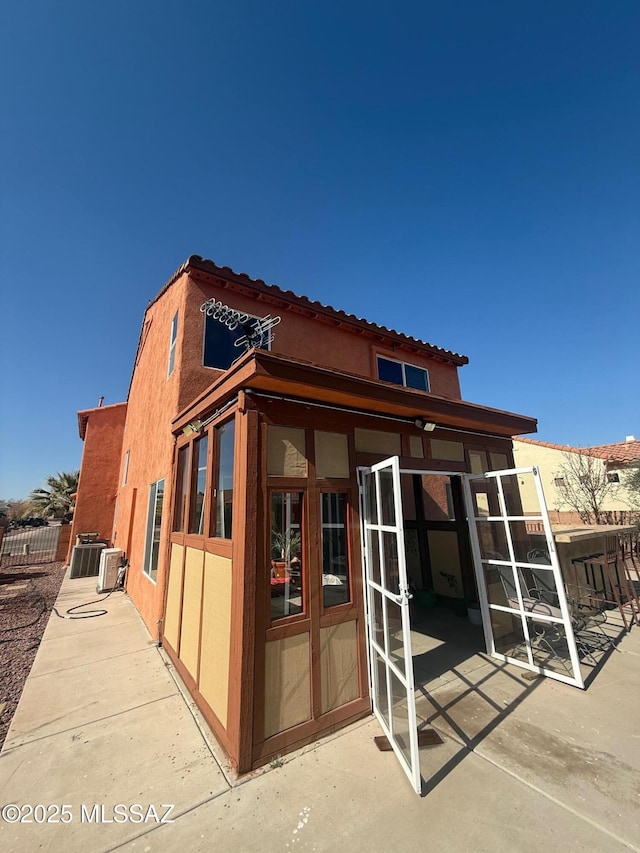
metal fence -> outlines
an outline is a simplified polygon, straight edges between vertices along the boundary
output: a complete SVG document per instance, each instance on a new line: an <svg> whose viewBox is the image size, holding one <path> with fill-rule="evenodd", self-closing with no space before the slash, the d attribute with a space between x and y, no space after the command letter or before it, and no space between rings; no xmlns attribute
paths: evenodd
<svg viewBox="0 0 640 853"><path fill-rule="evenodd" d="M60 531L60 523L55 523L48 526L19 528L11 530L6 530L0 552L0 567L31 565L55 561Z"/></svg>

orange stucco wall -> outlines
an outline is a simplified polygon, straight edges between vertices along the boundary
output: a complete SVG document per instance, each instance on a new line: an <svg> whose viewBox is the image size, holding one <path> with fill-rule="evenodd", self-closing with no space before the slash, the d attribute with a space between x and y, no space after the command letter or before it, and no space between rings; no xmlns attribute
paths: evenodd
<svg viewBox="0 0 640 853"><path fill-rule="evenodd" d="M127 552L129 563L126 589L154 638L158 637L158 622L162 614L166 576L166 559L170 529L170 506L172 486L172 471L174 440L171 430L171 421L178 412L178 403L185 370L181 357L184 334L184 287L186 278L182 277L169 288L160 299L150 306L145 316L142 337L129 395L126 426L123 439L117 522L113 544ZM161 479L165 480L164 503L157 577L155 583L143 572L143 567L150 485ZM174 367L172 375L167 377L171 324L178 311L178 328ZM122 485L124 459L128 450L129 459L126 485Z"/></svg>
<svg viewBox="0 0 640 853"><path fill-rule="evenodd" d="M81 468L71 533L70 548L74 546L76 536L83 532L98 532L100 537L108 540L112 539L114 514L117 496L119 471L123 436L127 406L126 402L90 410L86 427Z"/></svg>
<svg viewBox="0 0 640 853"><path fill-rule="evenodd" d="M182 274L147 310L127 405L126 423L118 456L118 508L112 537L114 545L126 551L129 561L127 590L153 636L158 638L158 624L163 610L170 537L174 442L171 430L171 420L217 379L219 371L202 366L204 316L200 310L201 303L214 296L233 307L255 315L281 314L282 321L277 328L272 350L278 353L369 377L375 376L375 352L385 353L394 358L425 367L429 370L432 393L456 399L461 397L455 365L442 364L432 357L384 344L288 310L280 310L264 301L258 301L249 295ZM143 574L143 568L150 485L160 479L165 479L164 508L156 583ZM171 377L167 376L171 323L177 310L179 317L174 369ZM123 464L127 451L129 455L127 482L123 485Z"/></svg>
<svg viewBox="0 0 640 853"><path fill-rule="evenodd" d="M184 368L180 394L180 408L184 408L219 376L219 371L202 367L202 356L204 317L199 308L207 299L214 297L241 311L262 316L268 313L281 316L282 320L275 330L272 352L371 378L377 378L376 354L423 367L429 370L431 392L452 399L461 399L458 371L455 365L443 363L428 355L389 343L377 342L339 327L286 310L279 309L268 303L229 289L184 278L182 282L185 288L185 318L182 354Z"/></svg>

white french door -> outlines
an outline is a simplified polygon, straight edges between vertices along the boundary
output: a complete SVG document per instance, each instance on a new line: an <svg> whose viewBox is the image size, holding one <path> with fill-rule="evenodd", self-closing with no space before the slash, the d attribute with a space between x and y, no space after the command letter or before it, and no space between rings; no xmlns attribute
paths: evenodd
<svg viewBox="0 0 640 853"><path fill-rule="evenodd" d="M571 619L539 474L536 467L487 472L479 475L462 475L474 564L488 653L497 658L579 687L584 687ZM521 490L526 490L529 498L537 497L538 511L536 515L522 515Z"/></svg>
<svg viewBox="0 0 640 853"><path fill-rule="evenodd" d="M399 457L392 457L367 469L361 469L364 566L370 675L373 711L415 791L421 794L421 784L410 630L409 605L410 596L407 578L399 465Z"/></svg>

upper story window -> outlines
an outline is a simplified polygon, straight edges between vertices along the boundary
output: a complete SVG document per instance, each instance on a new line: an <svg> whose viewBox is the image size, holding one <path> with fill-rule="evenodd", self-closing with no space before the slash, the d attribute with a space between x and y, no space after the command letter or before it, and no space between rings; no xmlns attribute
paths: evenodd
<svg viewBox="0 0 640 853"><path fill-rule="evenodd" d="M243 315L248 317L246 322L238 323L235 329L230 329L228 325L205 313L203 356L203 366L225 370L230 367L232 363L242 356L246 349L244 345L236 346L236 342L254 331L255 321L261 318L249 315ZM270 342L267 337L264 343L265 348L270 349Z"/></svg>
<svg viewBox="0 0 640 853"><path fill-rule="evenodd" d="M377 355L378 375L379 379L396 384L425 391L430 391L428 371L424 368L419 367L400 361L390 359Z"/></svg>
<svg viewBox="0 0 640 853"><path fill-rule="evenodd" d="M178 313L177 311L173 318L171 326L170 345L169 349L168 368L167 378L170 377L174 369L175 363L175 353L177 336L178 322Z"/></svg>
<svg viewBox="0 0 640 853"><path fill-rule="evenodd" d="M124 460L123 470L122 485L123 487L127 485L129 464L130 458L130 448L126 452Z"/></svg>

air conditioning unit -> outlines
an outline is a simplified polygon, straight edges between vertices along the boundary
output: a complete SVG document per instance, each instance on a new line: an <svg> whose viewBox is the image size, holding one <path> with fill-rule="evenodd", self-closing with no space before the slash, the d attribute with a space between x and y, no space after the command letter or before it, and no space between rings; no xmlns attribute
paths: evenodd
<svg viewBox="0 0 640 853"><path fill-rule="evenodd" d="M121 550L117 548L106 548L100 553L99 572L99 578L96 589L97 594L112 591L117 586L118 576L121 559Z"/></svg>
<svg viewBox="0 0 640 853"><path fill-rule="evenodd" d="M93 543L91 544L77 545L73 547L70 565L70 578L83 578L87 577L98 576L101 552L107 547L106 543Z"/></svg>

